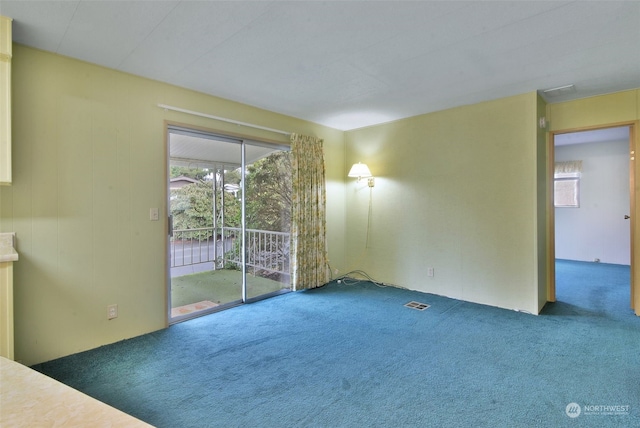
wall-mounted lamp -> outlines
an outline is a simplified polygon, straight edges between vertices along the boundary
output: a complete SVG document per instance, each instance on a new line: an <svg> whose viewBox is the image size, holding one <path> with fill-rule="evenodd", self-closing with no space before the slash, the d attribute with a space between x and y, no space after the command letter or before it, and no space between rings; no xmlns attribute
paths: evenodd
<svg viewBox="0 0 640 428"><path fill-rule="evenodd" d="M359 162L353 165L348 173L348 177L357 177L359 183L362 178L367 178L368 186L373 188L375 184L374 182L374 178L371 173L367 165Z"/></svg>

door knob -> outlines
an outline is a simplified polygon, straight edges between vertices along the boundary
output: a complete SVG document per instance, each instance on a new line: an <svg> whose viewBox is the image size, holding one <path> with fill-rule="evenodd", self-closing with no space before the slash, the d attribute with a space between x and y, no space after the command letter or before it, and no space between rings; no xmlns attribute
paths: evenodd
<svg viewBox="0 0 640 428"><path fill-rule="evenodd" d="M625 215L624 218L625 219L630 219L630 216L629 215Z"/></svg>

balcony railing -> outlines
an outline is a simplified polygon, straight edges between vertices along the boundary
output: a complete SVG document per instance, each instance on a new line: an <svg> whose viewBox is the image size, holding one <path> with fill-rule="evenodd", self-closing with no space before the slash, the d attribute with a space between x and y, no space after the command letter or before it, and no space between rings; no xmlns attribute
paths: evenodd
<svg viewBox="0 0 640 428"><path fill-rule="evenodd" d="M206 228L174 230L170 244L171 268L213 262L215 268L240 268L242 264L241 249L241 228ZM251 229L246 229L246 257L245 261L249 272L255 275L266 276L274 274L289 275L289 260L290 234L286 232L279 232Z"/></svg>

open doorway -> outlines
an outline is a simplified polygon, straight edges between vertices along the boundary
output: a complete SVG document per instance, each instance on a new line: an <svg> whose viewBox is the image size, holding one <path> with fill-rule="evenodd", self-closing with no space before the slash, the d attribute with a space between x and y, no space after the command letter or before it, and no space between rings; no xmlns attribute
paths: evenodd
<svg viewBox="0 0 640 428"><path fill-rule="evenodd" d="M554 242L556 286L553 290L553 302L557 298L569 303L583 298L591 292L593 299L598 299L597 292L593 290L581 290L579 286L569 285L570 279L582 275L582 282L586 284L601 271L608 268L606 276L610 278L609 286L619 286L629 297L632 292L631 270L633 262L632 231L631 215L633 195L630 188L633 178L633 167L629 160L631 140L631 126L621 126L573 132L552 134L554 158ZM611 279L615 271L618 279Z"/></svg>
<svg viewBox="0 0 640 428"><path fill-rule="evenodd" d="M288 291L290 287L289 264L289 249L291 198L291 171L289 147L170 125L167 130L168 150L168 205L169 209L168 262L169 267L168 302L169 323L173 323L210 313L222 309Z"/></svg>

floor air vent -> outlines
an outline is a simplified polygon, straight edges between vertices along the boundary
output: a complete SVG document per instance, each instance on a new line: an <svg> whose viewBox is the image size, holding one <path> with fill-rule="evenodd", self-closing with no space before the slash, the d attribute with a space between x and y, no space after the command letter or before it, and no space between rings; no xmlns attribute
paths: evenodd
<svg viewBox="0 0 640 428"><path fill-rule="evenodd" d="M430 307L431 306L427 304L414 301L412 301L408 303L403 306L410 308L422 311Z"/></svg>

